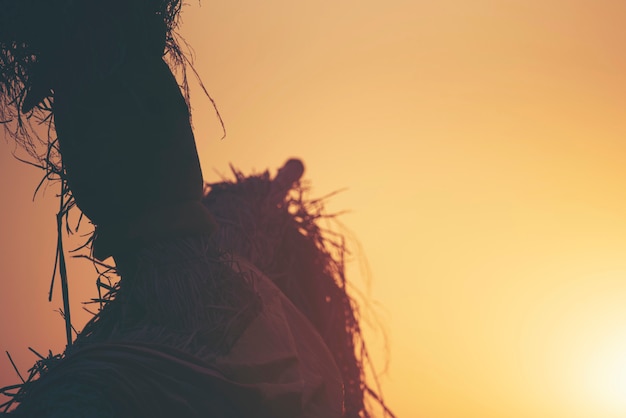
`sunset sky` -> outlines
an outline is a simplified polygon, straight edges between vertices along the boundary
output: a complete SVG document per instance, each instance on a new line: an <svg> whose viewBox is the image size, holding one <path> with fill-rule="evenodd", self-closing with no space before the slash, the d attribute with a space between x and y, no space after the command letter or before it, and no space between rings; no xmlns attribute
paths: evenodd
<svg viewBox="0 0 626 418"><path fill-rule="evenodd" d="M385 399L400 418L613 418L626 416L626 51L626 3L622 0L410 0L225 1L192 0L182 14L182 34L194 49L196 68L222 114L228 134L224 139L210 102L192 82L193 121L205 179L212 182L229 173L229 162L246 172L277 168L290 156L304 159L314 198L345 188L328 202L328 212L350 211L339 219L354 238L349 277L361 297L367 337L380 378ZM0 354L8 349L24 372L35 360L28 345L43 353L63 350L63 323L56 311L62 304L58 286L52 303L46 302L55 249L56 184L31 201L41 173L13 159L9 140L0 142L0 191L4 207L0 227L4 251L0 256ZM68 267L76 328L88 319L79 302L95 296L95 275L88 261L73 260ZM9 362L0 356L0 386L18 382Z"/></svg>

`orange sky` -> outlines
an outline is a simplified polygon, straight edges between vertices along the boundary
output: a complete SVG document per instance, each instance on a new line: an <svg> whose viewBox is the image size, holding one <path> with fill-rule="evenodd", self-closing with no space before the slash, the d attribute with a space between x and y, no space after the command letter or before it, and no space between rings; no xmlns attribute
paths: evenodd
<svg viewBox="0 0 626 418"><path fill-rule="evenodd" d="M345 187L349 189L332 199L329 210L352 210L341 219L361 243L349 271L389 334L389 369L382 379L385 397L400 417L457 418L609 418L626 416L626 112L626 5L623 1L559 0L326 1L298 2L271 0L263 2L195 1L184 11L184 34L195 50L197 68L223 115L229 133L224 141L209 103L197 88L193 91L194 123L206 180L214 180L232 163L245 171L279 167L288 156L303 157L315 197ZM39 172L11 159L7 144L0 145L0 187L6 216L0 220L4 249L0 259L0 349L10 351L24 369L35 360L25 347L62 349L64 324L53 311L61 305L59 291L51 305L45 301L54 255L54 189L31 203ZM85 320L78 302L94 295L94 276L85 262L70 263L71 294L78 323ZM367 330L378 368L385 365L382 335L371 328ZM16 382L8 361L0 359L0 385ZM369 290L361 277L357 254L367 258L371 279Z"/></svg>

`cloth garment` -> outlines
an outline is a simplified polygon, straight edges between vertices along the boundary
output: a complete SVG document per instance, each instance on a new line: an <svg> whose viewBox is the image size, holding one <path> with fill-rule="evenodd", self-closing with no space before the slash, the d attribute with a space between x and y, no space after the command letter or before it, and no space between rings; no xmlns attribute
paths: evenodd
<svg viewBox="0 0 626 418"><path fill-rule="evenodd" d="M272 282L246 261L214 249L207 234L162 241L141 249L135 258L121 263L122 281L116 295L86 327L62 360L31 385L16 412L20 416L58 417L70 408L85 412L87 417L175 416L179 417L270 418L340 418L343 412L342 379L331 354L315 329Z"/></svg>

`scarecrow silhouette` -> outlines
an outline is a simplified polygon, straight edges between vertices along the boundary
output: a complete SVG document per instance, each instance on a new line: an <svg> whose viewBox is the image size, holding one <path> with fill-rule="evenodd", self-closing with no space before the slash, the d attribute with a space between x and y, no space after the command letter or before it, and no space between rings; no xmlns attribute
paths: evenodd
<svg viewBox="0 0 626 418"><path fill-rule="evenodd" d="M366 393L385 408L383 401L365 384L363 362L367 360L354 304L347 294L343 268L343 241L327 239L317 222L323 215L320 201L306 201L299 181L305 168L300 160L290 159L273 179L268 172L247 177L234 170L236 181L204 186L190 121L185 71L186 59L176 38L180 0L0 0L0 118L10 134L46 172L48 177L62 180L61 215L75 204L96 228L91 244L94 260L113 258L121 280L105 297L103 307L74 339L68 324L68 346L63 354L38 361L30 377L12 396L10 416L65 417L209 416L214 417L370 417L364 401ZM37 125L50 126L50 133L42 136ZM66 316L69 325L69 306L65 292ZM174 74L181 73L182 90Z"/></svg>

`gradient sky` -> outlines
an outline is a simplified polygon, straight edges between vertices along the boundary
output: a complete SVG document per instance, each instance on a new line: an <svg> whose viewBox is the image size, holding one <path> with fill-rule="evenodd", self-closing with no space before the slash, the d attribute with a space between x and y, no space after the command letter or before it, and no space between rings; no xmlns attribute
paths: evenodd
<svg viewBox="0 0 626 418"><path fill-rule="evenodd" d="M290 156L303 158L314 197L347 187L329 202L328 211L350 210L340 221L357 237L349 273L369 307L367 335L378 371L390 365L381 380L386 399L400 417L449 418L609 418L626 416L626 109L626 2L602 0L483 0L289 1L239 2L219 1L192 2L184 11L182 33L195 49L197 70L218 105L229 133L224 141L212 107L196 85L192 86L195 130L205 176L210 182L229 172L229 162L245 171L277 168ZM0 259L0 349L10 351L20 367L26 370L35 360L26 348L61 350L64 342L63 323L53 311L62 305L58 291L52 304L45 302L54 258L56 190L51 187L33 203L30 198L41 173L11 159L9 143L0 143L0 183L5 215L0 221L4 249ZM86 262L70 262L71 292L77 327L86 321L79 302L94 295L95 276ZM0 358L0 384L16 383L9 362ZM388 337L388 355L378 324L383 326Z"/></svg>

